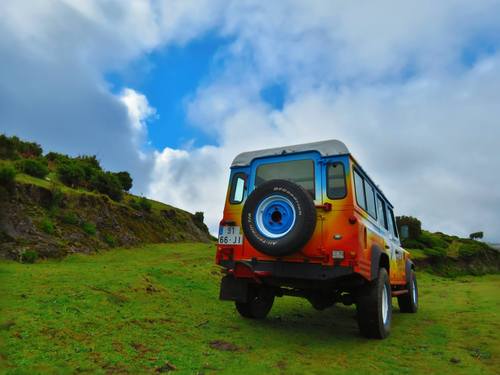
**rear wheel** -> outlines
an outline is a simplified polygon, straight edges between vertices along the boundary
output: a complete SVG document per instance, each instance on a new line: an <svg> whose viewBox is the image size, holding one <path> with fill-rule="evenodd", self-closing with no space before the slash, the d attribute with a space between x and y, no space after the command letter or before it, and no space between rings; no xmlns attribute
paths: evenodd
<svg viewBox="0 0 500 375"><path fill-rule="evenodd" d="M410 280L408 286L407 284L408 293L400 296L398 296L398 304L401 312L406 313L416 313L418 309L418 289L415 271L411 269Z"/></svg>
<svg viewBox="0 0 500 375"><path fill-rule="evenodd" d="M392 317L392 303L391 288L387 271L385 268L380 268L378 278L372 281L365 286L358 292L356 305L357 311L357 316L358 324L361 334L367 337L382 339L388 336L390 332Z"/></svg>
<svg viewBox="0 0 500 375"><path fill-rule="evenodd" d="M249 292L248 302L235 302L236 308L240 315L246 318L258 319L262 319L266 317L270 311L274 302L275 295L273 291L268 288L263 287L259 288L252 288Z"/></svg>

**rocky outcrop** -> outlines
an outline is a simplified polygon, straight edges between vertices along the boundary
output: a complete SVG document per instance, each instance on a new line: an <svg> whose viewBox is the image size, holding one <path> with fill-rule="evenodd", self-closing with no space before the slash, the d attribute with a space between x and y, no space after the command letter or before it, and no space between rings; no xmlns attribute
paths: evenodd
<svg viewBox="0 0 500 375"><path fill-rule="evenodd" d="M40 257L58 257L77 252L89 253L112 247L129 247L147 243L190 241L211 241L206 225L199 222L199 218L187 212L167 205L159 204L148 212L130 207L126 202L120 203L114 202L105 195L69 190L63 192L59 189L55 190L36 185L17 182L13 189L0 193L0 257L17 258L27 250L36 251Z"/></svg>

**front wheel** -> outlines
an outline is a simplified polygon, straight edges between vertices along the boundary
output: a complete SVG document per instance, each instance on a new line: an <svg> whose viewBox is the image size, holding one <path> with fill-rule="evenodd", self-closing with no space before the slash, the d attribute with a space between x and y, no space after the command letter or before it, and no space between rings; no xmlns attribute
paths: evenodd
<svg viewBox="0 0 500 375"><path fill-rule="evenodd" d="M271 309L273 305L275 296L273 291L268 288L249 289L249 296L247 302L235 302L236 308L240 315L246 318L257 319L263 319L267 316Z"/></svg>
<svg viewBox="0 0 500 375"><path fill-rule="evenodd" d="M361 288L357 295L357 301L356 303L358 324L361 334L367 337L382 339L387 337L390 332L392 317L392 301L391 288L387 271L385 268L380 268L378 278L372 281L365 286Z"/></svg>
<svg viewBox="0 0 500 375"><path fill-rule="evenodd" d="M411 270L410 281L408 285L407 284L408 293L400 296L398 296L398 304L401 312L406 313L416 313L418 309L418 289L416 275L414 270Z"/></svg>

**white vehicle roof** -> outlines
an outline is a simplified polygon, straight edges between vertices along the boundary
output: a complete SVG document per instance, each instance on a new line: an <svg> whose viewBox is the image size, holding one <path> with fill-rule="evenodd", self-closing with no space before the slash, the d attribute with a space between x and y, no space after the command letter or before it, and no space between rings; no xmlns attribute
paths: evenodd
<svg viewBox="0 0 500 375"><path fill-rule="evenodd" d="M237 167L248 166L254 159L263 157L284 155L301 152L314 151L319 152L321 156L326 157L326 156L345 155L350 153L348 149L344 143L338 140L328 140L324 141L287 146L260 150L240 153L240 154L236 156L232 163L231 167Z"/></svg>

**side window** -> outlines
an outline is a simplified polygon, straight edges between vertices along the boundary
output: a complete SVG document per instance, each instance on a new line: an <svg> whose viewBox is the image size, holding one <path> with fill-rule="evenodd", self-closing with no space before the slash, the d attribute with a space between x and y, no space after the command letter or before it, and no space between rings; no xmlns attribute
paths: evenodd
<svg viewBox="0 0 500 375"><path fill-rule="evenodd" d="M377 220L380 225L387 229L387 223L385 206L385 202L377 195L377 206L378 218Z"/></svg>
<svg viewBox="0 0 500 375"><path fill-rule="evenodd" d="M391 208L388 207L387 210L387 217L389 229L390 233L394 235L394 237L398 237L398 236L394 220L393 212Z"/></svg>
<svg viewBox="0 0 500 375"><path fill-rule="evenodd" d="M375 195L373 187L365 180L364 181L364 185L366 197L367 209L368 213L374 218L375 218L376 220L377 216L375 205Z"/></svg>
<svg viewBox="0 0 500 375"><path fill-rule="evenodd" d="M354 171L354 179L356 200L358 205L362 208L366 210L365 196L364 191L364 186L363 179L358 173L355 169Z"/></svg>
<svg viewBox="0 0 500 375"><path fill-rule="evenodd" d="M327 173L327 194L328 198L333 199L341 199L345 197L347 193L346 188L345 173L343 164L338 162L328 164Z"/></svg>
<svg viewBox="0 0 500 375"><path fill-rule="evenodd" d="M231 183L230 196L230 203L233 204L238 204L242 202L243 200L245 189L246 175L242 173L238 173L233 176Z"/></svg>

